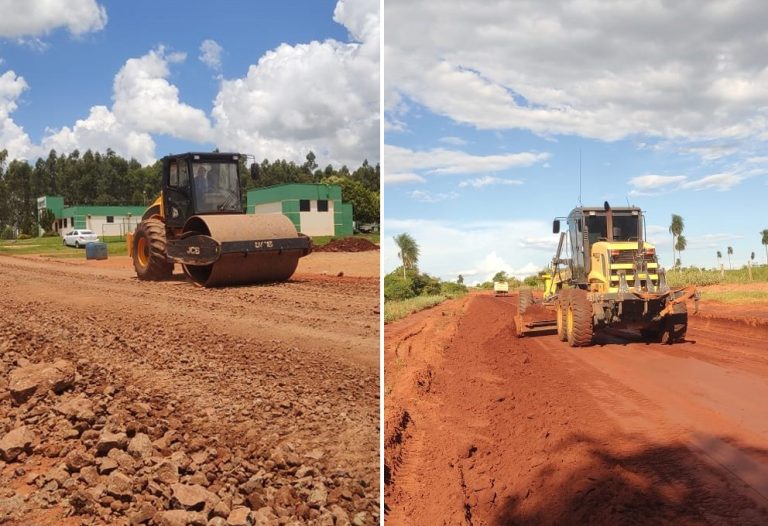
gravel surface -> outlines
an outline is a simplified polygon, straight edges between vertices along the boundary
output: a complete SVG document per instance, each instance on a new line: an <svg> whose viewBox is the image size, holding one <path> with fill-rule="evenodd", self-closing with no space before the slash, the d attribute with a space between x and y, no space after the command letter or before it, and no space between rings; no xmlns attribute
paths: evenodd
<svg viewBox="0 0 768 526"><path fill-rule="evenodd" d="M306 274L282 284L208 290L179 279L162 283L141 283L128 271L0 256L3 322L0 337L0 524L245 524L375 524L379 522L378 278L339 278Z"/></svg>

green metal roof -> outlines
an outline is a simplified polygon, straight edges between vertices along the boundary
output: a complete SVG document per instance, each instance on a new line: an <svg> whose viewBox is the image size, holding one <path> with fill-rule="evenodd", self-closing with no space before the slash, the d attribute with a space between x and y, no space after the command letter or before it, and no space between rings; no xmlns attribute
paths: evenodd
<svg viewBox="0 0 768 526"><path fill-rule="evenodd" d="M337 185L315 184L298 184L288 183L261 188L252 189L247 192L247 203L248 207L266 203L305 199L314 200L324 200L341 201L342 197L341 187Z"/></svg>
<svg viewBox="0 0 768 526"><path fill-rule="evenodd" d="M62 212L62 217L83 216L142 216L147 207L142 206L73 206L65 207Z"/></svg>

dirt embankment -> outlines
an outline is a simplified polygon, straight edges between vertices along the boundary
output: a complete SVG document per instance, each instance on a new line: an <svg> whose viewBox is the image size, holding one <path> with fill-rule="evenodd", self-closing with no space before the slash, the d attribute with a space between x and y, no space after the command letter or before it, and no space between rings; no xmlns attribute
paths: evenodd
<svg viewBox="0 0 768 526"><path fill-rule="evenodd" d="M193 286L181 277L165 283L138 283L129 268L0 256L3 323L0 327L0 498L0 520L12 524L213 524L357 524L377 524L379 515L378 410L378 278L331 277L303 272L287 283L211 290ZM44 371L45 365L57 363L65 377L56 383Z"/></svg>
<svg viewBox="0 0 768 526"><path fill-rule="evenodd" d="M720 318L704 314L692 316L686 343L670 346L611 338L611 343L573 350L553 336L516 339L512 322L518 298L474 295L423 312L387 326L385 336L385 509L387 525L473 524L768 524L768 413L763 405L768 396L768 355L765 351L768 324L756 322L768 308L753 309L751 319Z"/></svg>

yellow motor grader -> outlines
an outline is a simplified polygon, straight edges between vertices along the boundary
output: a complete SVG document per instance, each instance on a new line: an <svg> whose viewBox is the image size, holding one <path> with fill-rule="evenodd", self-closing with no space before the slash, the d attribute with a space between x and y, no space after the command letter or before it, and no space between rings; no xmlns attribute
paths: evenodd
<svg viewBox="0 0 768 526"><path fill-rule="evenodd" d="M644 241L644 219L642 211L637 207L613 208L606 202L603 207L577 207L565 218L555 218L552 232L560 235L558 247L545 280L543 300L534 299L531 288L520 290L518 313L515 317L516 334L520 337L540 333L557 333L560 339L573 347L590 346L597 332L605 328L638 330L643 338L654 341L679 342L685 339L688 321L687 300L693 299L697 307L698 293L694 287L671 289L666 283L664 268L660 268L654 246ZM549 309L537 309L551 314L544 319L531 319L532 306L539 302ZM560 232L561 220L567 220L568 231Z"/></svg>
<svg viewBox="0 0 768 526"><path fill-rule="evenodd" d="M139 280L162 280L171 277L175 263L181 264L185 273L194 283L208 287L267 282L285 281L295 272L299 258L311 252L311 239L297 232L291 220L282 214L246 215L242 205L240 179L241 162L247 157L239 153L186 153L162 158L162 192L146 211L135 231L127 236L128 251ZM250 166L250 176L257 180L259 175L258 163Z"/></svg>

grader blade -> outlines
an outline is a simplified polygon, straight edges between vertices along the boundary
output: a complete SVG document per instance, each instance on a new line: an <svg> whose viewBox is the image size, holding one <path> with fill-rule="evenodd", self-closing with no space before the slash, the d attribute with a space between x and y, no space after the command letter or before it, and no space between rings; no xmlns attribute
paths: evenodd
<svg viewBox="0 0 768 526"><path fill-rule="evenodd" d="M557 333L557 323L555 319L547 320L524 320L523 315L517 314L514 319L517 337L521 337L539 335L553 334Z"/></svg>
<svg viewBox="0 0 768 526"><path fill-rule="evenodd" d="M545 303L538 297L535 298L532 289L524 288L518 292L518 308L514 320L515 328L517 337L537 335L552 334L557 333L557 324L551 304Z"/></svg>

